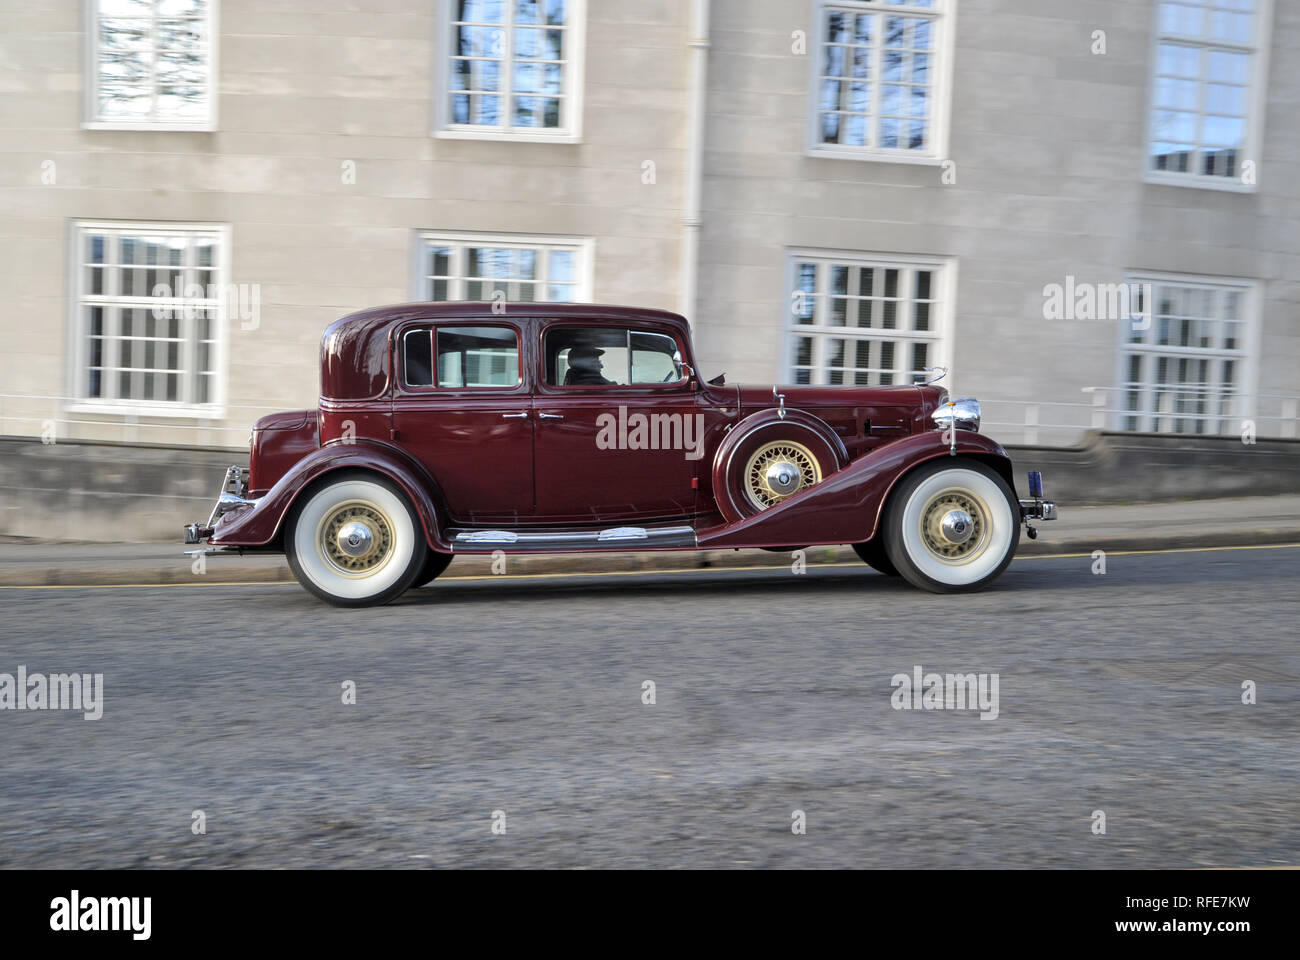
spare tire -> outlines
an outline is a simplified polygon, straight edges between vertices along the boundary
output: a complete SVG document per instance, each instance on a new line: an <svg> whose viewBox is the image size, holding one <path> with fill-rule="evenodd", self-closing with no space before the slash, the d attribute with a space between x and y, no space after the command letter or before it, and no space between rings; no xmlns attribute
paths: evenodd
<svg viewBox="0 0 1300 960"><path fill-rule="evenodd" d="M777 410L764 410L742 420L727 436L716 453L713 466L713 492L719 511L731 523L768 509L841 469L848 461L847 451L842 441L824 421L802 411L788 410L782 419Z"/></svg>

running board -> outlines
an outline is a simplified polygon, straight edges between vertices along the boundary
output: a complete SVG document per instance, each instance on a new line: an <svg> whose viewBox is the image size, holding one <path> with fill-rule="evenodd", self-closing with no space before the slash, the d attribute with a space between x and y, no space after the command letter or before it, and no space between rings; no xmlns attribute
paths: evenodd
<svg viewBox="0 0 1300 960"><path fill-rule="evenodd" d="M544 552L574 549L589 550L631 550L647 548L697 548L696 532L692 526L683 526L649 528L628 526L610 528L602 530L579 530L522 532L502 530L449 530L453 551L471 552L500 549L515 552Z"/></svg>

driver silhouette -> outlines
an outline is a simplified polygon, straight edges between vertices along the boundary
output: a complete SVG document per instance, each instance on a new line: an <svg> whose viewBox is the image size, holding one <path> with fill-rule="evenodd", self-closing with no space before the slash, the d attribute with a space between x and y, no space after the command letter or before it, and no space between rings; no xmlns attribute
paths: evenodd
<svg viewBox="0 0 1300 960"><path fill-rule="evenodd" d="M616 383L602 376L602 363L599 357L605 352L588 344L571 347L568 356L568 369L565 375L564 385L604 385Z"/></svg>

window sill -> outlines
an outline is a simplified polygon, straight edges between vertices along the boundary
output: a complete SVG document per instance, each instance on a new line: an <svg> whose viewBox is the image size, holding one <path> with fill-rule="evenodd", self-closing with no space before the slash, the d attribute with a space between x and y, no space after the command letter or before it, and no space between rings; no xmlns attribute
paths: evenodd
<svg viewBox="0 0 1300 960"><path fill-rule="evenodd" d="M927 154L919 155L902 151L876 151L853 148L836 148L810 147L804 150L804 156L822 159L861 161L880 163L893 163L910 165L939 166L947 162L947 158Z"/></svg>
<svg viewBox="0 0 1300 960"><path fill-rule="evenodd" d="M433 131L432 135L438 139L500 141L526 143L578 144L582 142L581 137L577 134L569 132L555 133L535 133L455 128L444 128Z"/></svg>
<svg viewBox="0 0 1300 960"><path fill-rule="evenodd" d="M211 121L183 123L175 123L155 121L86 121L81 124L81 129L92 131L170 132L217 132L217 127Z"/></svg>
<svg viewBox="0 0 1300 960"><path fill-rule="evenodd" d="M78 400L64 406L65 413L94 414L112 417L139 417L179 419L213 420L224 419L226 412L223 405L173 404L164 404L134 401L102 402L87 400Z"/></svg>
<svg viewBox="0 0 1300 960"><path fill-rule="evenodd" d="M1240 193L1258 193L1257 184L1247 184L1236 178L1227 178L1204 175L1154 172L1149 170L1143 177L1145 183L1156 185Z"/></svg>

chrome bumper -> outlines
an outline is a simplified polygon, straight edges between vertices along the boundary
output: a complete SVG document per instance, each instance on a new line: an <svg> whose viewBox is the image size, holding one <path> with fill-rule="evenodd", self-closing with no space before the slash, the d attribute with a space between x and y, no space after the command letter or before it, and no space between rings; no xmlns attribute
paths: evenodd
<svg viewBox="0 0 1300 960"><path fill-rule="evenodd" d="M216 503L206 523L192 523L184 527L186 544L199 544L213 536L215 524L220 517L231 510L246 505L253 505L256 501L246 499L248 483L248 469L233 464L226 471Z"/></svg>
<svg viewBox="0 0 1300 960"><path fill-rule="evenodd" d="M1042 475L1040 471L1029 471L1028 484L1030 499L1019 499L1021 521L1026 525L1026 535L1032 540L1037 538L1037 530L1030 524L1031 520L1049 521L1057 519L1057 506L1054 501L1043 499L1043 490Z"/></svg>
<svg viewBox="0 0 1300 960"><path fill-rule="evenodd" d="M1028 520L1032 519L1045 521L1057 519L1057 506L1054 501L1038 499L1019 499L1022 520Z"/></svg>

